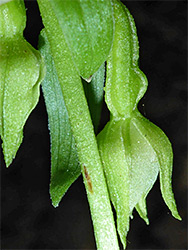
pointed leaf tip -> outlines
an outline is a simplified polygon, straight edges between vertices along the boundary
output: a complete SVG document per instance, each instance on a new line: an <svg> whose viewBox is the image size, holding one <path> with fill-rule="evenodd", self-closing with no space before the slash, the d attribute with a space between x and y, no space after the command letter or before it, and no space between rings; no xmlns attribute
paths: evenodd
<svg viewBox="0 0 188 250"><path fill-rule="evenodd" d="M77 179L81 172L78 160L76 147L75 146L75 141L72 132L67 110L61 88L54 61L51 50L51 47L47 37L45 29L43 29L39 38L39 49L44 58L46 64L47 72L45 78L42 83L42 88L46 106L48 115L51 145L51 173L50 194L53 206L57 207L62 198L66 192L73 182Z"/></svg>

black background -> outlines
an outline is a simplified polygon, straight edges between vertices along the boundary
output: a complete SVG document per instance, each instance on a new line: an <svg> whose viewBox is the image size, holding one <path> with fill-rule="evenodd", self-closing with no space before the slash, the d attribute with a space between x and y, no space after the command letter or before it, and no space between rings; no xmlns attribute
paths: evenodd
<svg viewBox="0 0 188 250"><path fill-rule="evenodd" d="M187 169L186 165L187 141L187 122L186 118L187 108L187 98L186 77L187 63L186 58L187 52L186 48L187 40L187 1L124 1L135 19L140 45L140 68L147 76L149 83L148 89L144 97L139 104L139 108L142 113L165 132L172 142L174 153L173 188L179 211L184 221L180 222L173 218L162 199L158 180L147 198L147 203L150 225L146 226L135 211L127 239L128 243L127 249L187 249L187 219L186 215L187 209ZM1 249L95 249L95 244L91 219L83 182L81 177L74 183L64 197L58 208L53 208L50 201L49 194L50 164L50 142L47 117L42 93L39 103L28 119L24 129L24 139L15 159L10 167L6 169L1 153ZM33 46L37 47L37 40L42 24L36 1L26 1L28 20L24 34L26 38ZM104 107L101 129L104 125L108 116L106 109Z"/></svg>

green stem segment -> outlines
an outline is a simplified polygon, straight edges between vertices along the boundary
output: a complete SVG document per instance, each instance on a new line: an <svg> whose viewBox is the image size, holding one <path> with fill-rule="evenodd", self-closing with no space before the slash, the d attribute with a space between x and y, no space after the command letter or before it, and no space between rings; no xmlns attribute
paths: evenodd
<svg viewBox="0 0 188 250"><path fill-rule="evenodd" d="M49 0L38 0L39 6L46 32L51 48L52 55L54 59L56 70L58 76L68 113L73 133L76 143L77 150L88 198L93 222L96 241L98 249L112 249L114 250L119 249L116 231L107 188L102 165L92 124L80 77L77 72L72 59L70 51L66 43L62 30L54 13Z"/></svg>

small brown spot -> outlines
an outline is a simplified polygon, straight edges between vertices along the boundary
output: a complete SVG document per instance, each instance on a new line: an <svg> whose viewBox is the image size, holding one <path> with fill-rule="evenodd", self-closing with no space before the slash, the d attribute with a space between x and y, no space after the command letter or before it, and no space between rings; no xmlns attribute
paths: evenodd
<svg viewBox="0 0 188 250"><path fill-rule="evenodd" d="M89 175L86 167L84 165L84 174L87 181L88 187L89 192L93 193L92 184L91 179Z"/></svg>

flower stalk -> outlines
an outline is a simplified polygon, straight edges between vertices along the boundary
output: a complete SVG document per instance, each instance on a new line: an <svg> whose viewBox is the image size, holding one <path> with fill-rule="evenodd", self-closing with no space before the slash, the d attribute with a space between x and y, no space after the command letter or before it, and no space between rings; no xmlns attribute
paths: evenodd
<svg viewBox="0 0 188 250"><path fill-rule="evenodd" d="M96 139L87 104L80 76L79 76L72 60L70 51L67 45L62 31L49 1L38 0L39 6L49 43L51 48L51 52L53 56L56 70L58 76L65 102L67 108L72 130L75 139L78 156L86 189L91 212L97 247L99 249L119 249L113 215L111 208L106 182L104 177L102 165L98 150Z"/></svg>

